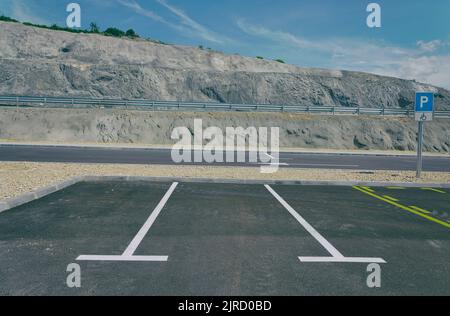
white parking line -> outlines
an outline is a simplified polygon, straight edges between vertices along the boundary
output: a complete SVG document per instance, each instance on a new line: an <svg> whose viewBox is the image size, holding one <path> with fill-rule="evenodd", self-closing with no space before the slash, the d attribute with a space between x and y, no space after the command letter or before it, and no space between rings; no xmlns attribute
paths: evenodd
<svg viewBox="0 0 450 316"><path fill-rule="evenodd" d="M265 185L266 188L289 212L313 237L334 257L344 258L344 256L332 245L313 227L298 213L279 195L268 185Z"/></svg>
<svg viewBox="0 0 450 316"><path fill-rule="evenodd" d="M300 261L306 263L386 263L383 259L379 258L364 258L350 257L352 258L346 257L341 258L329 257L299 257Z"/></svg>
<svg viewBox="0 0 450 316"><path fill-rule="evenodd" d="M90 255L86 256L79 256L76 261L116 261L121 262L119 261L126 262L164 262L168 261L168 256L122 256L124 255L118 256L101 256Z"/></svg>
<svg viewBox="0 0 450 316"><path fill-rule="evenodd" d="M346 257L342 254L329 242L313 227L296 211L276 192L268 185L265 185L266 189L282 204L285 208L317 241L330 253L332 257L299 257L299 260L303 262L331 262L338 263L336 262L345 263L386 263L383 259L379 258L352 258Z"/></svg>
<svg viewBox="0 0 450 316"><path fill-rule="evenodd" d="M175 182L171 186L163 198L154 210L146 222L141 229L137 234L123 254L123 256L129 257L133 255L140 244L162 210L172 194L176 188L179 183Z"/></svg>
<svg viewBox="0 0 450 316"><path fill-rule="evenodd" d="M82 255L75 260L80 261L167 261L169 257L165 256L134 256L135 252L153 224L160 213L175 190L179 183L175 182L171 186L155 209L153 211L150 216L124 252L121 256L110 256L88 255Z"/></svg>

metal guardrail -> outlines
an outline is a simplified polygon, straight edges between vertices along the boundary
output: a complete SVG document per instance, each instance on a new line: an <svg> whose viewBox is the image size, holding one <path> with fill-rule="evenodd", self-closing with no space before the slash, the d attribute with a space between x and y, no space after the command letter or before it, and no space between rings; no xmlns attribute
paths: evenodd
<svg viewBox="0 0 450 316"><path fill-rule="evenodd" d="M252 112L283 112L338 115L368 115L391 116L403 116L412 117L415 109L389 108L342 107L330 106L312 106L249 104L232 104L222 103L200 102L155 101L136 99L132 100L108 99L80 98L52 97L16 96L0 96L0 106L9 107L30 107L53 108L102 108L140 110L151 111L175 111L179 110L188 111L229 111ZM450 118L450 111L435 111L435 118Z"/></svg>

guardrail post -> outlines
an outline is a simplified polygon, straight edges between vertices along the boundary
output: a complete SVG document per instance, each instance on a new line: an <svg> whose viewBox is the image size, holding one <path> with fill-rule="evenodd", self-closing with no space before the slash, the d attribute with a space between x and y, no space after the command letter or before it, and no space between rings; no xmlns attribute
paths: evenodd
<svg viewBox="0 0 450 316"><path fill-rule="evenodd" d="M357 110L357 114L360 115L361 113L360 106L358 106Z"/></svg>
<svg viewBox="0 0 450 316"><path fill-rule="evenodd" d="M385 107L383 104L382 110L382 114L384 117L385 113Z"/></svg>
<svg viewBox="0 0 450 316"><path fill-rule="evenodd" d="M19 97L16 97L16 106L18 109L19 105Z"/></svg>
<svg viewBox="0 0 450 316"><path fill-rule="evenodd" d="M310 106L307 106L307 113L311 112L310 111Z"/></svg>
<svg viewBox="0 0 450 316"><path fill-rule="evenodd" d="M336 108L334 105L332 109L332 114L335 115L336 109Z"/></svg>

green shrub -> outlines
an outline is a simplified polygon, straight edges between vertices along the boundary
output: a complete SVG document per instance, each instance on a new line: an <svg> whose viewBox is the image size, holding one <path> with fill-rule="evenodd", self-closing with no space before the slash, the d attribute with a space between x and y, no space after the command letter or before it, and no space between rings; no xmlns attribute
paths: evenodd
<svg viewBox="0 0 450 316"><path fill-rule="evenodd" d="M280 63L285 64L285 61L281 59L276 59L275 61Z"/></svg>
<svg viewBox="0 0 450 316"><path fill-rule="evenodd" d="M91 22L89 29L80 29L65 27L61 27L56 24L51 25L51 26L35 24L28 22L22 22L23 25L52 30L69 32L73 33L100 34L107 36L120 37L128 37L133 39L141 37L132 29L130 29L125 32L117 28L113 27L108 28L102 33L96 22ZM3 15L0 15L0 21L13 22L21 23L18 21ZM152 42L167 45L171 45L158 40L148 39L147 40Z"/></svg>
<svg viewBox="0 0 450 316"><path fill-rule="evenodd" d="M89 33L89 31L80 29L77 29L65 27L61 27L55 24L51 25L51 26L35 24L27 22L23 22L23 25L35 27L39 28L48 29L52 30L69 32L74 33Z"/></svg>
<svg viewBox="0 0 450 316"><path fill-rule="evenodd" d="M139 38L139 35L132 29L128 29L130 30L127 30L125 34L127 37L134 38Z"/></svg>
<svg viewBox="0 0 450 316"><path fill-rule="evenodd" d="M145 40L146 40L153 43L164 45L171 45L171 44L158 40L157 40L150 38L145 38Z"/></svg>
<svg viewBox="0 0 450 316"><path fill-rule="evenodd" d="M17 22L15 23L20 22L16 20L6 16L2 15L0 15L0 21L11 22Z"/></svg>
<svg viewBox="0 0 450 316"><path fill-rule="evenodd" d="M265 58L261 56L257 56L256 58L262 60Z"/></svg>
<svg viewBox="0 0 450 316"><path fill-rule="evenodd" d="M118 28L111 27L107 29L103 32L104 35L116 37L121 37L125 36L126 33Z"/></svg>
<svg viewBox="0 0 450 316"><path fill-rule="evenodd" d="M92 33L96 33L94 34L100 33L100 29L97 24L98 23L92 22L90 24L90 32Z"/></svg>

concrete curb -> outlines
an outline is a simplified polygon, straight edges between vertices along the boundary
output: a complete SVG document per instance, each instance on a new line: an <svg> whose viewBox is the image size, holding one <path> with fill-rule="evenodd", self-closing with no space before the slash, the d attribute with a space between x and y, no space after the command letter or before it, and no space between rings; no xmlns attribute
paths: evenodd
<svg viewBox="0 0 450 316"><path fill-rule="evenodd" d="M284 185L299 185L322 186L362 186L383 187L387 186L392 187L398 186L412 188L430 187L431 188L450 188L450 183L422 183L392 182L381 182L359 181L323 181L301 180L294 181L290 180L250 180L228 179L190 178L162 177L148 177L126 176L85 176L84 181L89 182L112 181L126 181L130 182L137 181L172 182L189 183L206 183L229 184L255 184L262 185L266 184L271 185L275 185L279 184Z"/></svg>
<svg viewBox="0 0 450 316"><path fill-rule="evenodd" d="M0 201L0 213L39 199L81 182L121 181L132 182L169 182L192 183L236 184L261 185L298 185L321 186L360 186L383 187L389 186L394 187L419 188L423 187L438 188L450 188L450 183L430 183L378 182L356 181L305 181L301 180L297 181L283 180L249 180L227 179L190 178L156 177L120 176L79 176L59 183L55 185L47 186L11 199Z"/></svg>
<svg viewBox="0 0 450 316"><path fill-rule="evenodd" d="M82 181L84 177L75 177L68 180L58 183L54 185L43 187L31 192L23 194L17 197L5 200L0 202L0 213L8 210L25 204L44 197L51 194L59 191L72 185Z"/></svg>

